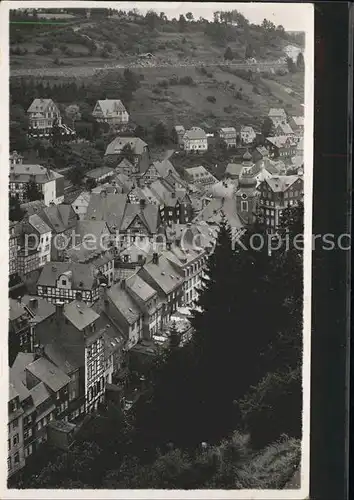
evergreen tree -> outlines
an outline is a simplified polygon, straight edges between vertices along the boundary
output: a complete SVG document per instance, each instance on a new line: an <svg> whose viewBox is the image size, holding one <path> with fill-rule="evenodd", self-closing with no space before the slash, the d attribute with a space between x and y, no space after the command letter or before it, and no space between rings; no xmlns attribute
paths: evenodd
<svg viewBox="0 0 354 500"><path fill-rule="evenodd" d="M297 67L295 63L291 57L287 57L286 60L287 66L290 73L295 73L297 71Z"/></svg>
<svg viewBox="0 0 354 500"><path fill-rule="evenodd" d="M159 122L156 126L154 130L154 137L156 144L161 145L166 144L168 140L168 135L167 130L165 126L162 122Z"/></svg>
<svg viewBox="0 0 354 500"><path fill-rule="evenodd" d="M13 196L9 196L9 220L13 222L17 222L22 220L25 214L25 212L21 209L21 205L20 202L17 197Z"/></svg>
<svg viewBox="0 0 354 500"><path fill-rule="evenodd" d="M52 131L52 142L53 146L57 146L61 144L62 142L62 135L60 126L57 118L55 118L53 122Z"/></svg>
<svg viewBox="0 0 354 500"><path fill-rule="evenodd" d="M298 71L304 71L305 67L303 53L301 52L300 51L297 57L297 62L296 64Z"/></svg>
<svg viewBox="0 0 354 500"><path fill-rule="evenodd" d="M224 55L224 59L227 60L232 60L234 58L233 53L230 47L228 46L225 51Z"/></svg>
<svg viewBox="0 0 354 500"><path fill-rule="evenodd" d="M144 139L146 135L145 129L140 125L137 125L135 129L134 134L135 136L141 138L139 139Z"/></svg>
<svg viewBox="0 0 354 500"><path fill-rule="evenodd" d="M24 198L29 202L43 199L43 194L34 180L30 180L26 185L24 194Z"/></svg>
<svg viewBox="0 0 354 500"><path fill-rule="evenodd" d="M180 33L181 32L184 32L186 29L188 24L185 17L181 14L179 18L178 24Z"/></svg>
<svg viewBox="0 0 354 500"><path fill-rule="evenodd" d="M264 120L262 126L262 131L261 129L262 134L265 138L270 137L274 135L274 125L272 120L267 115Z"/></svg>

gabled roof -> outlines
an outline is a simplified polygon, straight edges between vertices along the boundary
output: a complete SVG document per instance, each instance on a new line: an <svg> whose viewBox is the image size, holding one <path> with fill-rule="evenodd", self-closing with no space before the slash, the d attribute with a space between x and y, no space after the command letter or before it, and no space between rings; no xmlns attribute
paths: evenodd
<svg viewBox="0 0 354 500"><path fill-rule="evenodd" d="M125 168L134 169L134 167L132 163L126 158L123 158L123 159L118 165L115 170L118 172L123 171Z"/></svg>
<svg viewBox="0 0 354 500"><path fill-rule="evenodd" d="M231 228L237 229L243 227L240 219L236 211L235 199L213 199L206 206L195 218L193 222L199 222L204 221L208 223L215 224L219 224L221 221L224 214L228 223Z"/></svg>
<svg viewBox="0 0 354 500"><path fill-rule="evenodd" d="M115 99L106 99L104 100L98 100L97 102L99 105L102 111L103 115L109 117L113 117L120 116L118 112L126 112L126 109L123 104L121 100ZM95 110L93 113L94 117L96 115Z"/></svg>
<svg viewBox="0 0 354 500"><path fill-rule="evenodd" d="M29 216L29 221L28 219L29 224L39 233L42 234L51 233L51 228L36 214L34 214Z"/></svg>
<svg viewBox="0 0 354 500"><path fill-rule="evenodd" d="M102 194L91 194L90 200L85 217L85 220L107 221L106 222L111 230L114 225L118 231L121 226L127 201L127 194L119 194L107 193L106 195Z"/></svg>
<svg viewBox="0 0 354 500"><path fill-rule="evenodd" d="M74 211L71 205L60 204L47 207L42 210L38 213L39 217L50 227L53 232L57 233L61 233L68 229L74 228L77 222L77 216Z"/></svg>
<svg viewBox="0 0 354 500"><path fill-rule="evenodd" d="M70 382L70 378L56 366L52 362L42 357L25 366L27 370L39 380L42 382L53 391L56 392L63 388Z"/></svg>
<svg viewBox="0 0 354 500"><path fill-rule="evenodd" d="M129 325L133 324L138 320L141 315L141 311L129 294L126 289L122 288L121 284L119 283L114 285L107 291L107 295L116 308L124 318Z"/></svg>
<svg viewBox="0 0 354 500"><path fill-rule="evenodd" d="M128 229L131 224L136 217L139 217L142 222L146 227L150 233L156 233L158 227L159 219L159 208L155 205L148 203L144 207L140 207L140 204L127 204L126 207L121 226L122 231Z"/></svg>
<svg viewBox="0 0 354 500"><path fill-rule="evenodd" d="M272 118L272 117L277 118L286 118L286 113L284 109L282 108L271 108L269 111L268 116Z"/></svg>
<svg viewBox="0 0 354 500"><path fill-rule="evenodd" d="M93 235L97 242L100 242L101 236L104 242L103 236L107 236L107 238L110 234L107 224L104 220L78 220L76 225L75 232L77 237L76 241L78 244L84 241L86 242L86 246L89 247L88 243L90 239L90 235Z"/></svg>
<svg viewBox="0 0 354 500"><path fill-rule="evenodd" d="M63 314L79 331L83 331L86 327L95 322L99 317L99 316L92 308L87 306L83 301L78 301L76 300L64 305L64 310Z"/></svg>
<svg viewBox="0 0 354 500"><path fill-rule="evenodd" d="M52 99L49 99L35 98L27 111L31 113L36 112L42 113L46 111L47 107L51 104L55 106L56 106L53 101Z"/></svg>
<svg viewBox="0 0 354 500"><path fill-rule="evenodd" d="M186 131L183 137L184 140L207 140L207 137L205 132L202 128L198 127L192 127L192 128Z"/></svg>
<svg viewBox="0 0 354 500"><path fill-rule="evenodd" d="M240 176L241 172L242 172L243 166L241 163L229 163L226 168L225 173L233 176Z"/></svg>
<svg viewBox="0 0 354 500"><path fill-rule="evenodd" d="M223 127L225 128L220 128L220 132L224 133L225 134L232 134L236 135L236 129L233 127Z"/></svg>
<svg viewBox="0 0 354 500"><path fill-rule="evenodd" d="M36 164L10 164L10 182L23 183L27 183L32 179L38 184L44 184L55 179L63 178L64 176L46 167Z"/></svg>
<svg viewBox="0 0 354 500"><path fill-rule="evenodd" d="M280 123L276 126L281 128L284 135L291 134L293 134L293 130L292 129L288 123Z"/></svg>
<svg viewBox="0 0 354 500"><path fill-rule="evenodd" d="M31 316L35 319L36 323L39 323L54 314L56 309L54 305L41 297L28 295L24 295L21 300L21 302L30 312ZM36 302L35 307L30 301L34 299Z"/></svg>
<svg viewBox="0 0 354 500"><path fill-rule="evenodd" d="M130 290L143 302L147 301L157 294L156 290L154 289L147 283L137 274L135 274L130 277L126 279L126 286L128 291Z"/></svg>
<svg viewBox="0 0 354 500"><path fill-rule="evenodd" d="M95 266L91 264L86 264L67 262L50 262L45 264L38 280L37 285L42 286L50 286L54 287L58 278L64 273L71 272L72 289L92 290L97 283Z"/></svg>
<svg viewBox="0 0 354 500"><path fill-rule="evenodd" d="M26 314L26 310L25 310L23 305L16 300L15 300L11 298L9 300L9 321L13 321L19 318L23 315Z"/></svg>
<svg viewBox="0 0 354 500"><path fill-rule="evenodd" d="M178 273L166 258L162 255L160 255L156 264L152 260L144 265L142 269L138 273L144 278L144 272L148 274L153 281L160 287L165 294L169 294L171 292L176 288L182 285L183 281L182 277Z"/></svg>
<svg viewBox="0 0 354 500"><path fill-rule="evenodd" d="M287 144L293 146L296 144L294 140L288 135L281 135L283 136L268 137L265 139L269 142L275 146L275 147L280 148L287 146Z"/></svg>
<svg viewBox="0 0 354 500"><path fill-rule="evenodd" d="M293 116L292 118L294 122L297 126L304 126L304 117L302 116Z"/></svg>
<svg viewBox="0 0 354 500"><path fill-rule="evenodd" d="M78 195L72 203L72 205L76 205L79 201L84 201L88 203L90 199L91 193L86 191L83 191Z"/></svg>
<svg viewBox="0 0 354 500"><path fill-rule="evenodd" d="M35 214L36 214L46 207L46 206L43 200L35 200L35 201L20 204L21 208L21 209L25 210L28 216Z"/></svg>
<svg viewBox="0 0 354 500"><path fill-rule="evenodd" d="M52 338L50 343L46 344L44 347L44 351L46 356L61 369L64 373L69 374L81 367L85 366L85 352L82 343L75 343L69 346L66 342L65 344L59 340Z"/></svg>
<svg viewBox="0 0 354 500"><path fill-rule="evenodd" d="M129 255L130 257L131 262L137 262L139 258L139 255L141 255L145 258L147 255L152 254L152 251L150 241L146 248L141 248L141 245L137 245L134 241L131 245L124 249L120 252L120 256Z"/></svg>
<svg viewBox="0 0 354 500"><path fill-rule="evenodd" d="M156 169L161 177L163 178L167 176L171 173L178 175L177 172L171 162L167 159L168 160L157 161L153 162L153 165Z"/></svg>
<svg viewBox="0 0 354 500"><path fill-rule="evenodd" d="M148 144L141 139L136 137L116 137L106 148L105 156L108 155L112 155L119 154L122 150L126 144L130 144L134 154L141 155Z"/></svg>
<svg viewBox="0 0 354 500"><path fill-rule="evenodd" d="M254 133L254 128L250 126L241 126L241 127L240 131L244 133Z"/></svg>
<svg viewBox="0 0 354 500"><path fill-rule="evenodd" d="M269 186L272 190L274 192L283 192L287 190L290 186L300 178L296 175L287 176L283 175L285 176L274 176L267 179L265 179L265 181Z"/></svg>
<svg viewBox="0 0 354 500"><path fill-rule="evenodd" d="M102 166L104 167L101 167L91 170L85 174L85 176L94 179L98 179L102 176L109 175L114 175L115 171L114 169L106 166Z"/></svg>

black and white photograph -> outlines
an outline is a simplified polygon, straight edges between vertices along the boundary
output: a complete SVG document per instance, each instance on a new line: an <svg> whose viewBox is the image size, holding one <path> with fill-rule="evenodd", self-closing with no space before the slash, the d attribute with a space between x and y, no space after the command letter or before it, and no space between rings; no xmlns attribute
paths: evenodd
<svg viewBox="0 0 354 500"><path fill-rule="evenodd" d="M1 152L5 228L2 261L8 261L8 276L1 302L9 336L3 335L3 393L8 392L7 405L3 404L3 435L7 445L7 467L3 456L2 498L71 498L116 498L181 498L306 499L309 494L311 289L314 39L314 8L312 4L177 2L13 2L3 2L1 9L1 84L6 103L2 117L5 142ZM324 236L323 245L336 244Z"/></svg>

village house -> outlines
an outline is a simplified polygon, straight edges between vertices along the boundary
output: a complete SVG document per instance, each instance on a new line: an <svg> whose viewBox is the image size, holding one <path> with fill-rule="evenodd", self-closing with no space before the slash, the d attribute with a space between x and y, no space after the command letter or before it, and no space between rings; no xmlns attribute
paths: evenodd
<svg viewBox="0 0 354 500"><path fill-rule="evenodd" d="M198 252L192 245L186 245L184 240L182 246L172 245L163 253L164 256L178 272L180 275L184 276L183 293L181 304L182 306L186 306L190 305L197 300L202 283L200 282L203 275L203 268L206 261L205 252L200 248Z"/></svg>
<svg viewBox="0 0 354 500"><path fill-rule="evenodd" d="M123 159L115 169L116 174L117 173L121 173L129 177L138 172L138 170L135 164L133 165L127 158L123 158Z"/></svg>
<svg viewBox="0 0 354 500"><path fill-rule="evenodd" d="M226 179L230 179L235 182L236 186L237 184L242 171L243 167L241 163L229 163L226 168L225 171L225 177Z"/></svg>
<svg viewBox="0 0 354 500"><path fill-rule="evenodd" d="M10 164L9 185L9 191L11 196L18 198L21 203L26 201L26 190L29 183L34 182L43 197L43 200L46 206L63 203L64 199L64 176L41 165L34 165L19 163L14 164Z"/></svg>
<svg viewBox="0 0 354 500"><path fill-rule="evenodd" d="M204 130L199 127L192 127L191 129L186 131L183 137L183 149L188 152L203 152L207 151L208 147L208 141L207 136Z"/></svg>
<svg viewBox="0 0 354 500"><path fill-rule="evenodd" d="M260 210L263 215L266 224L271 232L275 231L279 223L280 217L284 209L296 205L298 202L303 200L303 179L296 175L288 176L273 176L263 181L259 186L260 196L259 204Z"/></svg>
<svg viewBox="0 0 354 500"><path fill-rule="evenodd" d="M186 130L185 130L184 126L180 125L176 125L175 127L174 125L174 131L176 135L177 143L178 145L183 146L183 138L185 134Z"/></svg>
<svg viewBox="0 0 354 500"><path fill-rule="evenodd" d="M98 100L91 115L100 123L106 123L112 126L127 124L129 120L129 115L121 100L110 99Z"/></svg>
<svg viewBox="0 0 354 500"><path fill-rule="evenodd" d="M256 138L256 133L252 126L241 126L240 133L240 135L241 143L245 145L253 143Z"/></svg>
<svg viewBox="0 0 354 500"><path fill-rule="evenodd" d="M93 264L86 263L66 262L50 262L45 265L41 273L37 283L37 292L38 296L44 298L50 302L62 301L68 303L76 299L78 294L81 296L83 301L92 306L94 301L98 299L100 281L98 271Z"/></svg>
<svg viewBox="0 0 354 500"><path fill-rule="evenodd" d="M10 382L10 387L8 395L8 456L7 461L8 477L11 477L15 473L25 466L24 448L23 425L23 417L24 411L20 403L20 397L14 386Z"/></svg>
<svg viewBox="0 0 354 500"><path fill-rule="evenodd" d="M40 261L39 264L41 268L45 263L50 262L51 252L51 246L52 232L50 227L36 214L33 215L29 216L27 224L30 228L31 234L38 241L38 245L37 249L39 252L39 257Z"/></svg>
<svg viewBox="0 0 354 500"><path fill-rule="evenodd" d="M17 265L18 242L18 236L15 229L16 223L10 222L9 227L9 277L10 279L17 275L18 270Z"/></svg>
<svg viewBox="0 0 354 500"><path fill-rule="evenodd" d="M290 125L286 122L279 122L274 128L274 132L275 136L283 136L285 135L290 136L294 136L294 133Z"/></svg>
<svg viewBox="0 0 354 500"><path fill-rule="evenodd" d="M127 154L131 164L133 162L137 172L140 171L145 171L150 162L150 155L148 145L142 139L135 137L123 137L117 136L107 147L105 153L105 158L109 159L110 163L115 162L117 167Z"/></svg>
<svg viewBox="0 0 354 500"><path fill-rule="evenodd" d="M58 106L54 103L52 99L35 98L27 111L29 122L29 136L34 137L48 137L52 134L54 125L58 126L61 135L71 136L75 136L75 132L62 122L61 114Z"/></svg>
<svg viewBox="0 0 354 500"><path fill-rule="evenodd" d="M48 328L53 319L56 310L55 305L40 297L32 295L24 295L21 299L21 304L28 313L30 317L30 333L32 341L34 346L38 343L36 338L35 333L38 328L43 328L44 332ZM26 352L26 350L22 348L22 352Z"/></svg>
<svg viewBox="0 0 354 500"><path fill-rule="evenodd" d="M125 248L120 252L116 262L116 275L115 275L117 279L124 279L129 277L135 273L146 261L147 257L151 254L152 256L152 245L149 243L142 245L135 242Z"/></svg>
<svg viewBox="0 0 354 500"><path fill-rule="evenodd" d="M178 176L177 172L172 164L169 160L165 160L161 161L156 161L151 164L143 174L141 178L142 183L147 184L147 185L151 183L160 178L165 178L171 173Z"/></svg>
<svg viewBox="0 0 354 500"><path fill-rule="evenodd" d="M16 300L9 298L9 318L8 323L9 341L9 364L12 364L18 352L22 351L25 352L31 352L33 349L33 339L31 335L30 321L31 317L29 313L21 303L20 299Z"/></svg>
<svg viewBox="0 0 354 500"><path fill-rule="evenodd" d="M52 205L43 209L38 212L38 217L50 228L52 233L51 252L51 260L56 261L62 260L64 258L66 249L70 248L73 242L73 232L75 229L78 221L78 217L71 205L59 204L61 205Z"/></svg>
<svg viewBox="0 0 354 500"><path fill-rule="evenodd" d="M10 165L22 164L23 162L24 157L16 151L14 150L9 156Z"/></svg>
<svg viewBox="0 0 354 500"><path fill-rule="evenodd" d="M304 132L304 117L302 116L291 116L289 122L289 124L294 132L297 136L302 136Z"/></svg>
<svg viewBox="0 0 354 500"><path fill-rule="evenodd" d="M96 182L97 183L101 183L108 179L112 178L115 174L115 169L108 167L104 166L88 171L85 175L84 180L86 181L91 180Z"/></svg>
<svg viewBox="0 0 354 500"><path fill-rule="evenodd" d="M284 109L282 108L271 108L269 111L268 116L272 121L275 128L278 124L283 123L287 123L287 115Z"/></svg>
<svg viewBox="0 0 354 500"><path fill-rule="evenodd" d="M228 148L232 147L235 148L237 144L237 133L235 128L233 127L228 127L224 128L219 129L219 138L225 142Z"/></svg>
<svg viewBox="0 0 354 500"><path fill-rule="evenodd" d="M296 154L296 149L297 143L295 139L290 136L278 136L274 137L267 137L265 141L265 145L268 149L270 158L279 158L283 159L290 158Z"/></svg>
<svg viewBox="0 0 354 500"><path fill-rule="evenodd" d="M75 199L71 205L75 213L81 221L85 217L90 199L90 195L92 195L88 192L84 191L84 192L80 193L76 199Z"/></svg>
<svg viewBox="0 0 354 500"><path fill-rule="evenodd" d="M177 306L181 305L183 294L183 278L179 273L164 256L154 252L151 260L145 263L143 267L138 271L138 275L154 289L157 291L162 303L162 327L169 322L172 314L177 310Z"/></svg>
<svg viewBox="0 0 354 500"><path fill-rule="evenodd" d="M217 182L216 178L202 166L197 167L185 168L185 177L188 182L197 186L201 186L205 188L210 186Z"/></svg>
<svg viewBox="0 0 354 500"><path fill-rule="evenodd" d="M21 430L23 434L23 454L26 465L32 461L42 444L48 441L48 426L56 419L68 420L69 392L70 378L54 364L38 352L34 353L27 353L19 352L10 370L10 382L19 395L19 404L23 411Z"/></svg>

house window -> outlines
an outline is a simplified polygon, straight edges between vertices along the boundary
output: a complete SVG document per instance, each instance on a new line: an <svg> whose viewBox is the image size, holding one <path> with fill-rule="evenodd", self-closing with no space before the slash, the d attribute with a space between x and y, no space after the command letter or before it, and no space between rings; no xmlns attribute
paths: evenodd
<svg viewBox="0 0 354 500"><path fill-rule="evenodd" d="M20 459L19 458L19 452L16 452L15 456L14 454L14 462L15 464L19 463Z"/></svg>
<svg viewBox="0 0 354 500"><path fill-rule="evenodd" d="M17 428L18 426L18 419L15 419L13 422L13 429Z"/></svg>
<svg viewBox="0 0 354 500"><path fill-rule="evenodd" d="M241 211L248 211L248 202L246 201L241 201Z"/></svg>
<svg viewBox="0 0 354 500"><path fill-rule="evenodd" d="M13 438L13 446L16 446L19 442L19 434L16 434Z"/></svg>
<svg viewBox="0 0 354 500"><path fill-rule="evenodd" d="M8 468L8 470L11 470L12 467L11 458L8 458L7 462Z"/></svg>
<svg viewBox="0 0 354 500"><path fill-rule="evenodd" d="M67 284L67 280L66 279L62 279L62 285L66 286Z"/></svg>

